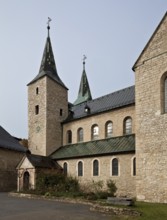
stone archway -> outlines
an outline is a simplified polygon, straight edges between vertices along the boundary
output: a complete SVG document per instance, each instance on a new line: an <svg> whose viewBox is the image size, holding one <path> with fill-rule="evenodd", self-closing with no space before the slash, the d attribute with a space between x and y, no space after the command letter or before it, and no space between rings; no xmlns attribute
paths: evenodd
<svg viewBox="0 0 167 220"><path fill-rule="evenodd" d="M24 190L28 190L29 189L30 181L29 183L30 179L30 175L29 172L26 171L24 174L23 179L23 188Z"/></svg>

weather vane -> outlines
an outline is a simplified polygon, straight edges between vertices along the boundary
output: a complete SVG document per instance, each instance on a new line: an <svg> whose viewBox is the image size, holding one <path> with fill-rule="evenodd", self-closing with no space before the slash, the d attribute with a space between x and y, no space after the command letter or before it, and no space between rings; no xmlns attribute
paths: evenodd
<svg viewBox="0 0 167 220"><path fill-rule="evenodd" d="M49 25L52 20L49 16L48 18L48 23L47 21L48 27Z"/></svg>
<svg viewBox="0 0 167 220"><path fill-rule="evenodd" d="M83 61L85 64L85 60L88 58L84 55L83 56Z"/></svg>

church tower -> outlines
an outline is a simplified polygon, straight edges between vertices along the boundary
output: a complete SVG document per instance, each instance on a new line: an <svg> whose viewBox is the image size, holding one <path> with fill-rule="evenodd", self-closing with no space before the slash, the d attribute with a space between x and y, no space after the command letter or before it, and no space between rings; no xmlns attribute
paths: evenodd
<svg viewBox="0 0 167 220"><path fill-rule="evenodd" d="M60 78L57 72L56 65L53 52L49 33L50 29L49 20L47 30L48 28L48 33L41 63L38 75L28 84L28 117L29 139L29 148L32 154L36 154L46 156L50 154L55 150L62 145L62 131L61 122L67 118L68 114L68 90Z"/></svg>

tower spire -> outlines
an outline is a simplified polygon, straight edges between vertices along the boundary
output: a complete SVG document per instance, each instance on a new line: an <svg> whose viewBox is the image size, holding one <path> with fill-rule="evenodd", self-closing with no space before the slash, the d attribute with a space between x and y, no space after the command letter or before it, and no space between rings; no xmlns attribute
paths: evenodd
<svg viewBox="0 0 167 220"><path fill-rule="evenodd" d="M81 80L79 89L78 96L75 102L74 101L74 105L75 105L85 102L89 100L93 100L92 99L91 93L88 81L86 74L85 67L85 61L87 58L84 54L83 56L83 70Z"/></svg>
<svg viewBox="0 0 167 220"><path fill-rule="evenodd" d="M45 76L47 76L61 85L67 89L67 88L62 81L59 76L57 71L56 64L54 57L53 50L52 51L52 46L50 38L50 26L51 18L48 17L47 28L48 32L48 36L47 37L45 46L41 63L38 75L31 81L28 85L32 83Z"/></svg>

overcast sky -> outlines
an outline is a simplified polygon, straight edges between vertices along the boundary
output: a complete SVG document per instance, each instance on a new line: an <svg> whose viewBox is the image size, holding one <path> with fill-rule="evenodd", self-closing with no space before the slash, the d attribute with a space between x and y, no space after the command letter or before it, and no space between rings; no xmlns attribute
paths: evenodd
<svg viewBox="0 0 167 220"><path fill-rule="evenodd" d="M129 86L134 85L134 74L132 70L132 66L138 57L167 10L167 0L0 0L0 69L0 125L6 129L12 135L23 138L27 138L28 134L27 117L27 85L38 73L42 56L47 35L47 17L52 19L50 32L51 40L59 76L69 89L69 101L74 102L77 97L82 71L82 58L84 54L87 56L86 65L86 71L90 86L93 98L96 98Z"/></svg>

